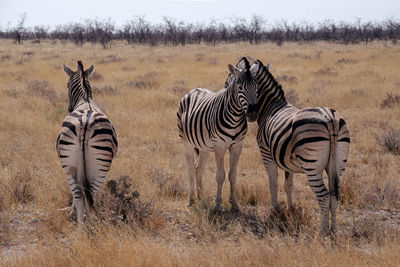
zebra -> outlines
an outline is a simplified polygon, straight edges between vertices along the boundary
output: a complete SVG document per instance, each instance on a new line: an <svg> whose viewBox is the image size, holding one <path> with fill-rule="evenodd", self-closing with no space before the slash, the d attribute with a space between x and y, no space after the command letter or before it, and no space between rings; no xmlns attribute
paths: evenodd
<svg viewBox="0 0 400 267"><path fill-rule="evenodd" d="M318 200L321 216L321 235L329 234L329 211L331 215L331 226L330 231L333 235L336 230L336 211L339 194L339 187L340 177L345 168L350 145L350 136L348 127L345 121L335 109L322 107L299 109L287 102L282 88L269 71L270 65L264 66L260 60L255 60L251 67L251 71L256 77L259 84L257 106L259 116L257 121L258 125L257 141L261 154L262 160L268 174L272 208L278 208L277 193L278 187L277 180L279 167L285 171L284 189L287 195L288 206L292 208L293 180L293 173L303 173L307 175L308 183ZM328 174L329 192L324 184L322 176L324 169Z"/></svg>
<svg viewBox="0 0 400 267"><path fill-rule="evenodd" d="M89 219L89 207L93 207L94 197L97 191L101 186L104 181L105 177L111 166L111 162L117 151L118 144L116 132L112 124L109 120L101 111L93 101L91 88L88 79L94 69L93 65L84 71L82 61L77 61L77 71L73 71L63 64L63 69L69 78L68 85L69 104L68 111L70 112L64 120L59 134L57 138L56 149L61 162L62 167L68 178L68 184L73 196L73 202L70 217L76 217L79 225L84 224L84 218Z"/></svg>
<svg viewBox="0 0 400 267"><path fill-rule="evenodd" d="M229 80L226 87L217 92L213 92L206 89L198 88L191 91L184 96L180 102L177 114L177 121L179 132L179 136L183 143L183 150L187 165L187 173L189 180L189 207L194 204L194 179L196 178L197 199L202 200L202 178L205 166L209 156L209 152L214 152L216 157L216 163L217 167L216 176L217 186L216 203L213 211L216 212L220 209L222 197L222 186L225 179L224 158L226 150L229 150L230 157L229 162L230 200L231 210L235 212L239 210L239 206L236 199L236 187L237 167L247 129L247 121L252 122L257 119L256 104L257 97L256 92L258 86L255 78L250 71L250 64L246 58L239 60L245 65L245 69L241 70L229 64L228 68L230 72ZM196 167L194 161L194 154L195 150L198 156Z"/></svg>

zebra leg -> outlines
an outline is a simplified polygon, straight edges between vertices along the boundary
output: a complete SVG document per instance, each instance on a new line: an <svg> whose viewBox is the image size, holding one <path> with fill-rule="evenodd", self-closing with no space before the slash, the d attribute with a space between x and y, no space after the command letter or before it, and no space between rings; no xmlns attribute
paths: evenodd
<svg viewBox="0 0 400 267"><path fill-rule="evenodd" d="M320 207L321 219L321 229L320 233L323 237L324 236L328 233L329 223L329 193L325 185L323 179L322 174L312 175L307 174L307 176L308 182L312 190L316 196Z"/></svg>
<svg viewBox="0 0 400 267"><path fill-rule="evenodd" d="M77 214L77 210L74 202L74 200L71 208L71 212L69 214L69 218L72 219L76 219Z"/></svg>
<svg viewBox="0 0 400 267"><path fill-rule="evenodd" d="M288 208L290 209L293 207L292 198L294 188L293 185L293 174L288 172L285 172L285 176L284 189L287 195Z"/></svg>
<svg viewBox="0 0 400 267"><path fill-rule="evenodd" d="M277 182L278 175L278 171L277 166L275 163L271 163L265 166L269 179L269 187L271 198L271 207L275 209L276 208L278 208L277 194L278 190L278 180Z"/></svg>
<svg viewBox="0 0 400 267"><path fill-rule="evenodd" d="M334 236L336 233L336 217L337 201L337 197L334 195L330 195L330 201L329 205L331 216L331 226L330 231Z"/></svg>
<svg viewBox="0 0 400 267"><path fill-rule="evenodd" d="M214 214L215 213L219 211L222 200L222 186L225 179L224 160L224 155L226 150L220 151L217 150L215 153L217 169L216 172L217 189L216 200L216 204L213 210Z"/></svg>
<svg viewBox="0 0 400 267"><path fill-rule="evenodd" d="M194 155L194 148L191 144L187 143L184 143L184 156L186 160L187 166L187 172L189 180L189 200L188 207L192 206L194 203L194 180L195 174Z"/></svg>
<svg viewBox="0 0 400 267"><path fill-rule="evenodd" d="M229 201L231 205L231 211L236 212L240 211L238 203L237 205L236 192L237 168L240 156L242 150L242 146L243 142L240 143L233 146L229 149L230 154L229 165L230 165L228 177L229 177L230 185L230 197Z"/></svg>
<svg viewBox="0 0 400 267"><path fill-rule="evenodd" d="M91 222L91 217L89 204L87 199L85 197L84 199L84 204L85 220L86 224L90 222Z"/></svg>
<svg viewBox="0 0 400 267"><path fill-rule="evenodd" d="M202 192L202 179L204 171L207 161L209 157L209 153L205 151L200 151L198 163L196 167L196 181L197 197L200 201L203 197Z"/></svg>
<svg viewBox="0 0 400 267"><path fill-rule="evenodd" d="M84 197L82 189L78 186L73 192L73 200L74 204L72 204L76 207L77 213L77 219L79 227L84 225L84 208L85 210L84 203Z"/></svg>

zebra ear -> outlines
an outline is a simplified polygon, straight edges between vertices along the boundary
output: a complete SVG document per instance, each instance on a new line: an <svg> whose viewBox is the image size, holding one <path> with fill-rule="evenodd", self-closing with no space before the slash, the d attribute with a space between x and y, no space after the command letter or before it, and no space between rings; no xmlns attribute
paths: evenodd
<svg viewBox="0 0 400 267"><path fill-rule="evenodd" d="M268 63L266 67L269 72L271 65L271 63Z"/></svg>
<svg viewBox="0 0 400 267"><path fill-rule="evenodd" d="M66 74L70 77L74 74L74 71L73 71L68 67L64 64L63 65L63 69Z"/></svg>
<svg viewBox="0 0 400 267"><path fill-rule="evenodd" d="M236 77L240 72L240 70L239 69L235 67L230 64L228 64L228 69L230 72L230 73L235 75Z"/></svg>
<svg viewBox="0 0 400 267"><path fill-rule="evenodd" d="M84 73L85 77L89 78L92 73L93 73L94 69L94 65L91 65Z"/></svg>

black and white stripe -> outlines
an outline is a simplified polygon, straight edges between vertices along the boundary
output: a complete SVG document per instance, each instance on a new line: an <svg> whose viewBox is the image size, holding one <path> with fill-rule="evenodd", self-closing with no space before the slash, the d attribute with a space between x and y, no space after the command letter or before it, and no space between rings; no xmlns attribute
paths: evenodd
<svg viewBox="0 0 400 267"><path fill-rule="evenodd" d="M350 144L350 137L348 128L343 118L333 109L323 107L309 108L300 110L288 103L285 98L281 85L277 82L269 71L269 64L266 68L259 59L252 64L251 70L256 77L259 84L257 106L259 115L257 141L260 149L263 162L268 174L271 199L271 204L274 208L278 205L277 198L278 187L277 180L278 173L277 166L285 171L285 181L284 188L287 194L288 206L292 206L293 180L293 173L305 173L311 188L318 200L322 217L321 224L321 234L327 234L329 226L329 210L331 214L331 231L335 232L336 220L336 210L339 193L339 179L345 168ZM322 175L324 170L328 173L329 191L325 186Z"/></svg>
<svg viewBox="0 0 400 267"><path fill-rule="evenodd" d="M111 162L117 151L118 143L116 133L113 126L109 120L100 110L93 101L92 96L92 92L88 78L94 69L93 65L85 71L81 62L78 61L77 71L73 71L63 64L64 70L69 77L68 87L69 99L69 112L71 112L64 120L59 134L57 140L56 147L62 166L68 178L68 183L73 195L73 202L71 216L77 215L78 223L81 224L84 222L84 215L89 216L89 206L93 206L93 199L97 191L101 186L111 166Z"/></svg>
<svg viewBox="0 0 400 267"><path fill-rule="evenodd" d="M195 89L185 95L181 101L177 112L179 135L184 145L184 153L187 164L187 170L190 184L189 189L189 206L194 203L194 178L196 177L197 198L201 199L202 195L202 177L205 165L210 152L215 152L217 164L217 171L216 175L217 185L217 193L215 211L220 208L222 187L225 178L224 161L224 154L229 148L230 156L230 162L229 179L231 187L230 197L231 209L236 210L239 208L236 201L235 190L238 160L242 149L243 141L247 131L247 125L246 116L248 121L255 121L257 117L256 108L256 99L257 81L250 71L250 65L246 58L242 58L241 61L246 66L242 71L230 65L228 67L231 74L229 78L228 87L217 92L213 92L206 89ZM199 157L196 167L194 161L194 150L199 151Z"/></svg>

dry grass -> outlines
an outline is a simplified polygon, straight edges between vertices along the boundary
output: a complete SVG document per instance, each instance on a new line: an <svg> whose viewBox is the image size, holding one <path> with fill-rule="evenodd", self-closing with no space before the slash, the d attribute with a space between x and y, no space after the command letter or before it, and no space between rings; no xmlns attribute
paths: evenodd
<svg viewBox="0 0 400 267"><path fill-rule="evenodd" d="M324 43L308 44L261 45L231 44L213 46L197 45L181 47L146 47L118 44L109 51L86 44L81 48L69 44L57 45L44 41L39 44L28 43L18 46L0 39L0 138L1 142L0 167L0 265L19 266L85 266L158 265L162 266L211 265L276 265L281 266L396 265L400 263L399 243L400 199L400 158L380 145L389 128L400 129L400 110L395 96L400 94L398 73L400 58L399 47L386 43L348 46ZM251 124L240 161L238 175L238 200L242 210L238 215L225 211L216 216L210 214L216 189L214 156L210 157L203 180L205 199L194 208L186 208L188 182L176 125L176 111L180 98L190 89L200 87L216 90L222 88L227 75L227 63L235 64L244 54L272 64L272 72L279 80L293 104L304 107L329 106L338 110L346 119L351 131L352 143L348 164L342 178L338 218L338 235L336 240L320 240L316 235L319 225L318 205L303 175L295 175L294 211L285 210L286 197L283 188L284 173L280 173L278 198L282 202L282 212L275 215L269 211L269 194L267 177L255 140L257 125ZM82 60L86 67L94 63L96 75L91 79L95 100L112 121L118 134L120 146L107 180L98 197L95 216L89 230L81 232L67 217L71 194L55 151L55 140L67 110L67 78L61 68L62 64L75 67L77 60ZM229 210L229 188L227 180L223 190L223 208ZM387 98L388 90L393 97Z"/></svg>

